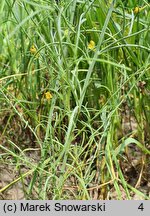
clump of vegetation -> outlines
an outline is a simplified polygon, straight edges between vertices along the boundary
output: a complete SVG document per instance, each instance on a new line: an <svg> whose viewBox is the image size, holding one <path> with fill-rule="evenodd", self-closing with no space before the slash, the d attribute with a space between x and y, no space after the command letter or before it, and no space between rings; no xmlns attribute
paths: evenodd
<svg viewBox="0 0 150 216"><path fill-rule="evenodd" d="M10 198L7 193L17 185L17 190L22 191L24 199L137 199L148 199L149 195L150 171L150 70L149 23L150 17L149 4L146 0L132 1L83 0L49 1L39 0L35 1L21 0L23 1L1 0L0 13L1 18L0 49L0 145L1 174L6 169L13 175L8 182L1 177L2 185L0 189L2 199Z"/></svg>

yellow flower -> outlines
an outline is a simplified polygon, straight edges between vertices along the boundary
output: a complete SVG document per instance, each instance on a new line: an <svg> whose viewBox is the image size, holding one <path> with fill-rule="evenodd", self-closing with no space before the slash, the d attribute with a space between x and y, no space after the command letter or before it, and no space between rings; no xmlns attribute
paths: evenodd
<svg viewBox="0 0 150 216"><path fill-rule="evenodd" d="M52 96L50 92L49 91L45 93L45 97L49 102L51 98L52 100Z"/></svg>
<svg viewBox="0 0 150 216"><path fill-rule="evenodd" d="M91 39L88 45L88 49L93 50L95 50L95 42L92 40Z"/></svg>
<svg viewBox="0 0 150 216"><path fill-rule="evenodd" d="M98 101L100 105L104 105L106 102L106 97L104 95L100 95L100 97Z"/></svg>
<svg viewBox="0 0 150 216"><path fill-rule="evenodd" d="M139 7L135 7L134 11L133 9L134 14L138 14L143 8Z"/></svg>
<svg viewBox="0 0 150 216"><path fill-rule="evenodd" d="M31 54L35 54L37 51L37 50L33 44L30 49Z"/></svg>
<svg viewBox="0 0 150 216"><path fill-rule="evenodd" d="M67 37L69 34L69 30L67 28L64 32L64 36Z"/></svg>

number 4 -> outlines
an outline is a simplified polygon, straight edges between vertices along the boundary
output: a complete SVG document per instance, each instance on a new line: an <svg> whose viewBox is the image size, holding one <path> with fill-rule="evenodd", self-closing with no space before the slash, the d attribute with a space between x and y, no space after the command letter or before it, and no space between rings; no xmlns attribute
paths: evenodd
<svg viewBox="0 0 150 216"><path fill-rule="evenodd" d="M143 203L141 203L138 208L139 210L143 211L144 210Z"/></svg>

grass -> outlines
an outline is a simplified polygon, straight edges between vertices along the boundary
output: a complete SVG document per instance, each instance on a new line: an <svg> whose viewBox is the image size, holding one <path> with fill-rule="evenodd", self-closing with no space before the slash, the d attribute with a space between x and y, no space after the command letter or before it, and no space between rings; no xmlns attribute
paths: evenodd
<svg viewBox="0 0 150 216"><path fill-rule="evenodd" d="M1 3L0 64L0 124L0 147L1 151L0 156L1 163L11 165L16 170L19 176L0 189L0 193L4 194L17 182L21 182L25 199L113 199L111 194L116 193L115 199L133 199L135 194L147 200L149 195L141 190L141 186L149 182L148 174L150 149L150 69L149 22L150 14L148 1L118 1L94 0L90 1L80 0L62 0L57 4L55 0L50 2L45 0L31 1L26 0L20 1L5 0ZM136 176L128 173L126 166L131 170L136 170ZM134 165L132 159L138 159L138 164ZM136 152L141 155L136 157ZM130 182L135 179L134 183Z"/></svg>

